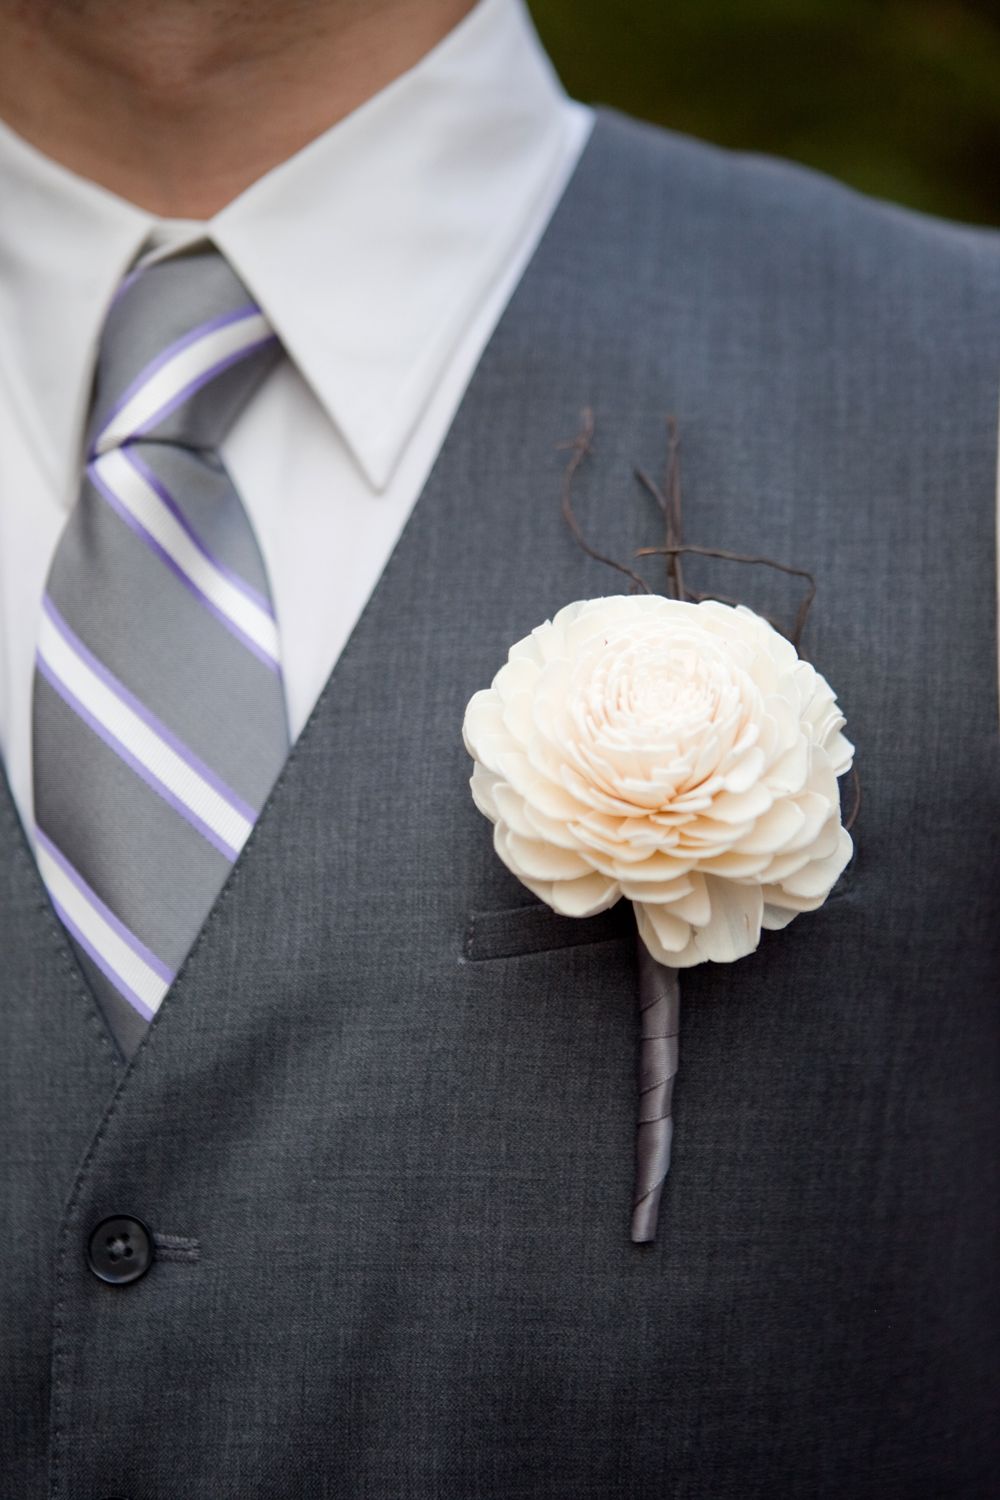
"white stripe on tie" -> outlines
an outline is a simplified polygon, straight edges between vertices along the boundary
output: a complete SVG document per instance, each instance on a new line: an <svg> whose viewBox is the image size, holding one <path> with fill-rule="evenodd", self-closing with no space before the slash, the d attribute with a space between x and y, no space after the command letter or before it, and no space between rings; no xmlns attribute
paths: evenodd
<svg viewBox="0 0 1000 1500"><path fill-rule="evenodd" d="M41 874L53 899L107 966L152 1012L156 1012L170 984L153 970L110 925L104 916L39 842L36 853Z"/></svg>
<svg viewBox="0 0 1000 1500"><path fill-rule="evenodd" d="M58 629L48 613L43 610L38 645L39 655L54 675L89 714L172 795L212 831L231 850L233 859L240 852L252 829L252 821L236 808L96 673Z"/></svg>
<svg viewBox="0 0 1000 1500"><path fill-rule="evenodd" d="M159 367L114 416L98 437L93 450L99 454L123 443L139 431L151 425L160 413L185 390L226 360L233 358L267 338L272 332L271 325L261 312L253 310L245 316L209 332L180 350Z"/></svg>
<svg viewBox="0 0 1000 1500"><path fill-rule="evenodd" d="M92 465L100 479L129 513L222 615L277 665L280 659L277 627L274 619L221 572L192 539L149 482L127 458L127 448L104 452Z"/></svg>

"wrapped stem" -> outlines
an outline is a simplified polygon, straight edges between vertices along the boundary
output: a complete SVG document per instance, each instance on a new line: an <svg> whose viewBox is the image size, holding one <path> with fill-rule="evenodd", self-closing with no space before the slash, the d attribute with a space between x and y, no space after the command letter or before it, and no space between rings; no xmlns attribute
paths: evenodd
<svg viewBox="0 0 1000 1500"><path fill-rule="evenodd" d="M640 1040L638 1071L638 1110L635 1188L630 1238L636 1243L649 1243L655 1239L661 1192L669 1168L673 1125L671 1110L674 1080L678 1068L679 986L678 972L654 960L640 937L638 941Z"/></svg>

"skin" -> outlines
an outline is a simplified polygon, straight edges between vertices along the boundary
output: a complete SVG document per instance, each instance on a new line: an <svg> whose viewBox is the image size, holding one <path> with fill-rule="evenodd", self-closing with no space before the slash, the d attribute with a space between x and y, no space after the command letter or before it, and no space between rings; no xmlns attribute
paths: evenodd
<svg viewBox="0 0 1000 1500"><path fill-rule="evenodd" d="M0 0L0 117L46 155L147 210L164 217L209 218L264 173L286 159L415 64L470 11L475 0Z"/></svg>

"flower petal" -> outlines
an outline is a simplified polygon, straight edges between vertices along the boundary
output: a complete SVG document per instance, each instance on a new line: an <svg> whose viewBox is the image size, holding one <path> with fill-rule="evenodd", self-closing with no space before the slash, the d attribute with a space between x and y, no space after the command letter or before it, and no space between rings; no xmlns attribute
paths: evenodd
<svg viewBox="0 0 1000 1500"><path fill-rule="evenodd" d="M723 783L727 790L737 794L747 792L760 777L765 768L764 752L755 746L740 759L732 769L727 772Z"/></svg>
<svg viewBox="0 0 1000 1500"><path fill-rule="evenodd" d="M595 873L577 880L556 883L552 886L550 903L554 910L564 915L575 917L588 917L610 908L620 899L621 892L618 883Z"/></svg>
<svg viewBox="0 0 1000 1500"><path fill-rule="evenodd" d="M711 859L701 861L699 866L707 875L724 877L729 881L743 881L763 873L767 868L769 861L768 854L745 852L741 848L725 852Z"/></svg>
<svg viewBox="0 0 1000 1500"><path fill-rule="evenodd" d="M494 775L476 762L470 784L474 802L478 809L492 822L496 822L499 815L494 794L496 787L504 784Z"/></svg>
<svg viewBox="0 0 1000 1500"><path fill-rule="evenodd" d="M497 817L502 819L509 831L522 837L531 839L537 837L536 832L528 818L524 798L507 783L500 778L494 776L491 790L493 803L497 811Z"/></svg>
<svg viewBox="0 0 1000 1500"><path fill-rule="evenodd" d="M626 874L620 874L618 870L612 868L612 872L618 879L624 896L633 901L641 901L651 905L665 906L678 915L684 915L679 909L679 905L694 889L691 878L687 876L671 881L643 884L631 882Z"/></svg>
<svg viewBox="0 0 1000 1500"><path fill-rule="evenodd" d="M541 675L542 668L533 654L520 654L511 657L495 676L492 686L503 704L508 704L515 698L523 694L532 696Z"/></svg>
<svg viewBox="0 0 1000 1500"><path fill-rule="evenodd" d="M838 831L835 850L824 858L813 860L802 869L782 882L782 890L786 895L825 898L850 860L853 850L853 844L849 834L841 827Z"/></svg>
<svg viewBox="0 0 1000 1500"><path fill-rule="evenodd" d="M712 910L707 880L704 876L697 872L692 872L687 879L689 892L678 899L671 898L669 908L672 914L694 926L701 927L705 925L711 920Z"/></svg>
<svg viewBox="0 0 1000 1500"><path fill-rule="evenodd" d="M501 702L491 688L476 692L467 706L463 724L463 737L466 749L473 758L483 759L478 747L482 741L498 736L503 737L504 731Z"/></svg>
<svg viewBox="0 0 1000 1500"><path fill-rule="evenodd" d="M760 887L708 876L707 883L712 913L710 922L695 931L695 945L704 958L717 962L731 962L754 951L760 940L764 904Z"/></svg>
<svg viewBox="0 0 1000 1500"><path fill-rule="evenodd" d="M768 930L781 930L788 925L799 913L792 909L783 909L765 901L762 922L763 927Z"/></svg>
<svg viewBox="0 0 1000 1500"><path fill-rule="evenodd" d="M809 758L810 744L805 735L800 733L795 745L788 750L767 770L767 783L775 792L796 793L805 786L809 773Z"/></svg>
<svg viewBox="0 0 1000 1500"><path fill-rule="evenodd" d="M661 962L670 962L669 954L681 951L691 939L691 925L675 915L667 908L648 902L637 902L635 908L637 921L640 926L640 933L655 957L659 957ZM647 932L651 935L652 942L646 936Z"/></svg>
<svg viewBox="0 0 1000 1500"><path fill-rule="evenodd" d="M576 852L540 841L522 837L508 828L506 842L509 866L518 874L522 873L532 879L558 882L575 880L592 873L592 866Z"/></svg>
<svg viewBox="0 0 1000 1500"><path fill-rule="evenodd" d="M772 806L755 824L752 831L739 840L739 850L750 853L763 852L772 854L779 849L786 848L790 842L802 829L806 822L805 812L792 799L783 799Z"/></svg>
<svg viewBox="0 0 1000 1500"><path fill-rule="evenodd" d="M722 792L711 801L712 818L727 823L740 824L763 817L772 806L774 799L770 789L765 783L757 783L741 794L730 792Z"/></svg>

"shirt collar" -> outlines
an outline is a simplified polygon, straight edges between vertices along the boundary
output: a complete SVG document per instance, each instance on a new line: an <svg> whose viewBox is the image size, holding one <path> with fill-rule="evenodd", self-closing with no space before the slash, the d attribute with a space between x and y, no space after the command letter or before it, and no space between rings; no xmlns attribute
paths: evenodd
<svg viewBox="0 0 1000 1500"><path fill-rule="evenodd" d="M572 111L533 32L521 0L480 0L472 12L420 63L336 126L250 187L203 227L247 284L374 487L385 486L462 333L516 251L526 225L563 159ZM84 420L94 355L104 314L122 274L159 225L151 216L53 164L5 130L0 135L0 174L12 182L19 212L7 212L0 233L0 266L7 304L0 311L40 429L57 451L73 451Z"/></svg>
<svg viewBox="0 0 1000 1500"><path fill-rule="evenodd" d="M40 459L57 482L62 497L74 496L78 484L76 453L87 415L94 358L100 330L115 289L148 234L152 221L149 215L49 160L0 123L0 179L6 210L0 221L0 324L5 332L0 344L0 394L6 395Z"/></svg>

